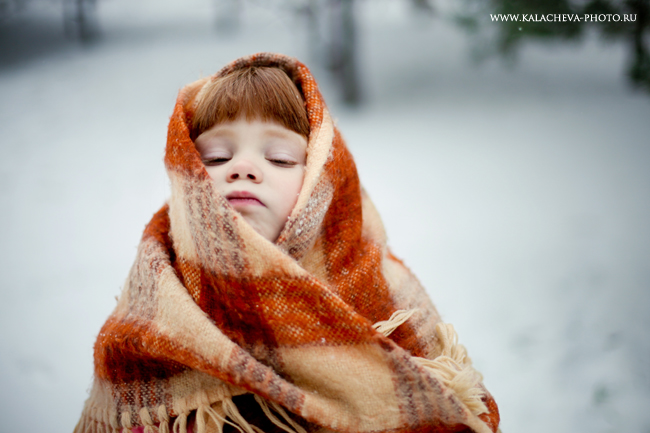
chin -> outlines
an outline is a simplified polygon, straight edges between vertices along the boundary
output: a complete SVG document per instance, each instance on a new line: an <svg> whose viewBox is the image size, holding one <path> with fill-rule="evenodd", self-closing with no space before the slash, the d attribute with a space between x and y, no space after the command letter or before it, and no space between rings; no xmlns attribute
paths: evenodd
<svg viewBox="0 0 650 433"><path fill-rule="evenodd" d="M260 224L256 221L251 221L246 215L242 215L244 219L253 229L253 230L259 234L263 237L271 242L275 242L279 235L280 231L274 231L268 227L264 226L260 226Z"/></svg>

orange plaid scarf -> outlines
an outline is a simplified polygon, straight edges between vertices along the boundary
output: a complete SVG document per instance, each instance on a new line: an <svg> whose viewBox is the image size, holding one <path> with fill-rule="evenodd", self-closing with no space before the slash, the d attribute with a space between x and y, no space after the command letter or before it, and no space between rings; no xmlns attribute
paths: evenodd
<svg viewBox="0 0 650 433"><path fill-rule="evenodd" d="M239 59L216 74L181 89L169 126L165 163L171 182L171 199L153 218L145 229L135 261L116 308L102 328L95 345L95 379L75 433L125 432L142 425L145 433L187 432L189 419L198 433L223 430L228 424L248 433L262 431L232 400L246 394L273 426L288 432L324 431L357 432L495 432L499 421L498 409L449 325L444 324L419 282L387 248L385 234L378 214L361 187L353 160L331 119L312 75L302 63L284 56L265 53ZM216 190L189 135L195 97L209 80L250 65L281 67L303 93L310 123L306 173L298 201L276 243L269 242L251 228Z"/></svg>

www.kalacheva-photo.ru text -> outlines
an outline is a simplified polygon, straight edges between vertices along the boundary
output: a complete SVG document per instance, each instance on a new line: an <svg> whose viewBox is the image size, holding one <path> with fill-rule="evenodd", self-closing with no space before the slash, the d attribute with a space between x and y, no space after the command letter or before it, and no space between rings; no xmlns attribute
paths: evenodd
<svg viewBox="0 0 650 433"><path fill-rule="evenodd" d="M585 14L581 15L577 14L552 14L490 14L491 21L502 22L590 22L636 22L636 14Z"/></svg>

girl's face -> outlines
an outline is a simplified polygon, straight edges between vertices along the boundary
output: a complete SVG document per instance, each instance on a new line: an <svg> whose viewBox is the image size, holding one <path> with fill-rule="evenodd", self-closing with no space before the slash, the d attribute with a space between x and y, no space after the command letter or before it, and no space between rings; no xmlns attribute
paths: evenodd
<svg viewBox="0 0 650 433"><path fill-rule="evenodd" d="M306 159L307 140L302 136L274 122L256 120L250 121L241 118L236 121L218 124L200 134L194 142L200 154L207 171L213 180L218 190L256 231L272 243L277 239L295 204L303 182Z"/></svg>

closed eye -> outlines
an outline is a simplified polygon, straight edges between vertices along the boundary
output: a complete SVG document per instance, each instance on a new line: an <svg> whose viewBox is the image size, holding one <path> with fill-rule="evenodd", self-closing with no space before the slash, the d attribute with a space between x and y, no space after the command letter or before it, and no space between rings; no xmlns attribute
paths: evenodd
<svg viewBox="0 0 650 433"><path fill-rule="evenodd" d="M272 163L278 166L285 167L289 167L294 166L298 164L298 162L292 160L276 158L268 158L267 160Z"/></svg>
<svg viewBox="0 0 650 433"><path fill-rule="evenodd" d="M214 158L210 159L203 159L202 161L204 165L209 166L216 166L221 165L229 161L231 159L229 158Z"/></svg>

